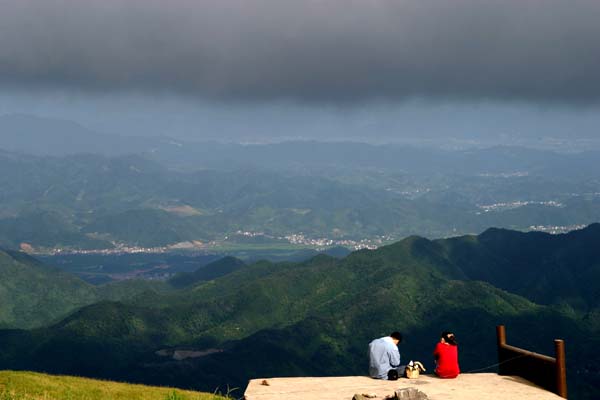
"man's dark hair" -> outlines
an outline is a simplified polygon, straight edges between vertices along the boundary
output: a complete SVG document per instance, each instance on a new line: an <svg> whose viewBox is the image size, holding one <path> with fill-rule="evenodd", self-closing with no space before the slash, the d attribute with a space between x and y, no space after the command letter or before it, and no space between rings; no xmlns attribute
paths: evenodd
<svg viewBox="0 0 600 400"><path fill-rule="evenodd" d="M389 335L394 339L398 340L399 343L403 341L402 340L403 338L401 333L397 331L394 332Z"/></svg>

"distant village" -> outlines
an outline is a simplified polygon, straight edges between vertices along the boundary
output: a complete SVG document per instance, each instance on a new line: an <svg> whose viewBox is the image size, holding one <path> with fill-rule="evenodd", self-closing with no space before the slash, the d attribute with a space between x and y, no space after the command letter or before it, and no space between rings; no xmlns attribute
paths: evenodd
<svg viewBox="0 0 600 400"><path fill-rule="evenodd" d="M161 254L181 251L186 252L203 252L219 251L222 247L237 246L247 246L251 248L252 244L239 239L254 238L264 240L260 243L265 244L271 243L275 245L287 244L301 248L307 248L322 251L335 247L344 247L354 251L364 249L374 249L401 239L390 236L379 236L372 238L366 238L358 240L348 239L314 238L302 233L296 233L283 236L272 236L262 232L244 231L238 230L233 234L225 236L221 239L203 242L197 240L180 242L164 246L149 247L135 246L114 242L114 248L95 249L49 248L35 248L27 243L22 243L20 247L22 251L30 254L47 255L112 255L135 254ZM571 225L532 225L528 227L528 231L535 231L553 234L562 234L571 231L585 228L585 224L575 224ZM522 206L526 203L543 204L540 202L519 202L519 205L502 203L479 207L485 212L495 211L501 208ZM546 206L561 207L559 202L542 202Z"/></svg>
<svg viewBox="0 0 600 400"><path fill-rule="evenodd" d="M239 238L259 238L264 239L264 243L287 244L299 247L309 248L320 251L335 247L345 247L351 250L374 249L399 239L389 236L381 236L357 240L347 239L312 238L302 233L296 233L279 237L271 236L262 232L238 231L231 235L227 235L223 239L204 242L195 240L176 243L164 246L149 247L133 246L122 243L115 242L113 248L99 249L87 249L53 248L47 249L35 248L27 243L21 243L21 250L31 254L56 255L68 255L72 254L95 255L148 254L158 254L181 251L197 252L218 251L222 246L235 245L248 245L244 243L240 243Z"/></svg>

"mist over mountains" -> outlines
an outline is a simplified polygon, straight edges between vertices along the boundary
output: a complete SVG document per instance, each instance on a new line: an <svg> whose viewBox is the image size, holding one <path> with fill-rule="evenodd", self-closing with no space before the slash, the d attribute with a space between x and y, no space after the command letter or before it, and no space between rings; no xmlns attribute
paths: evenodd
<svg viewBox="0 0 600 400"><path fill-rule="evenodd" d="M384 146L349 142L291 142L256 144L182 142L166 138L143 138L100 135L75 124L20 116L0 117L0 277L0 363L1 369L23 369L210 390L228 385L243 387L249 377L364 374L366 342L397 328L406 333L405 357L425 360L441 329L453 329L461 339L461 365L465 372L495 363L494 325L508 324L512 343L549 355L554 337L568 340L571 398L593 399L599 394L598 358L588 350L598 346L600 261L596 244L600 237L600 173L598 152L562 153L516 147L500 147L453 150L392 144ZM221 255L244 254L244 261ZM312 255L326 250L337 256ZM30 256L42 256L52 267Z"/></svg>
<svg viewBox="0 0 600 400"><path fill-rule="evenodd" d="M8 151L41 156L63 156L81 153L106 155L110 157L135 154L157 161L171 168L196 169L221 169L252 168L306 170L326 175L328 169L373 169L409 173L418 175L442 172L446 174L497 174L526 170L530 173L549 174L568 177L594 173L589 169L600 157L600 152L558 153L547 150L506 146L487 147L458 150L443 150L430 145L419 146L400 144L376 145L358 142L292 141L273 143L251 144L184 141L167 137L126 136L97 133L71 121L45 118L22 114L0 115L0 133L2 140L0 148Z"/></svg>
<svg viewBox="0 0 600 400"><path fill-rule="evenodd" d="M10 114L0 116L0 136L2 140L0 148L10 151L33 155L56 156L61 156L81 153L113 155L148 152L153 148L153 140L158 145L163 140L159 139L104 134L98 133L72 121L40 117L24 114Z"/></svg>
<svg viewBox="0 0 600 400"><path fill-rule="evenodd" d="M595 167L600 154L592 152L567 154L521 148L502 147L453 151L392 145L383 146L355 143L290 142L256 145L179 142L171 140L98 135L76 124L21 116L0 117L4 151L0 152L1 183L0 190L0 244L12 248L28 246L41 251L56 249L111 249L117 246L161 247L190 242L197 243L258 240L270 243L286 243L299 240L306 245L321 239L330 244L353 246L362 240L370 240L373 245L415 234L433 238L482 231L491 226L528 230L564 231L600 220L600 174Z"/></svg>

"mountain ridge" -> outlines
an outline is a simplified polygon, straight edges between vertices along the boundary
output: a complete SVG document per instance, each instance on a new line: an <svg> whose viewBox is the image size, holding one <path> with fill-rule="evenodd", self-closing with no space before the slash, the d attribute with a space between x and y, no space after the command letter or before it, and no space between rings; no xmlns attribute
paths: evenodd
<svg viewBox="0 0 600 400"><path fill-rule="evenodd" d="M485 255L491 267L504 265L504 259L493 261L489 243L478 241L481 236L434 240L412 237L380 249L357 251L342 259L321 255L300 263L257 262L205 281L198 281L177 290L139 292L138 296L117 301L104 301L80 308L57 324L32 331L0 331L0 345L11 347L12 351L0 357L0 368L36 368L57 373L80 373L85 375L198 388L227 384L243 385L245 379L258 376L365 373L365 344L374 337L399 329L405 333L406 342L401 350L405 357L418 359L431 352L440 330L453 329L461 340L461 365L467 370L495 363L494 325L505 324L510 327L511 343L551 355L552 336L565 338L569 344L569 363L575 375L570 377L589 392L596 384L593 366L597 361L586 349L597 344L598 325L564 305L568 296L556 304L538 304L529 299L473 277L459 280L458 272L474 273L462 263L468 249L479 262ZM517 233L518 238L555 241L559 239L574 243L588 236L598 239L597 225L586 231L560 237ZM200 357L178 361L156 352L164 349L190 349L202 353L208 349L219 350ZM499 248L513 233L500 230L492 233L501 237ZM564 248L578 254L580 245L571 245ZM591 251L581 254L593 261L596 253ZM586 241L580 246L589 247L596 242ZM516 250L501 255L520 254Z"/></svg>

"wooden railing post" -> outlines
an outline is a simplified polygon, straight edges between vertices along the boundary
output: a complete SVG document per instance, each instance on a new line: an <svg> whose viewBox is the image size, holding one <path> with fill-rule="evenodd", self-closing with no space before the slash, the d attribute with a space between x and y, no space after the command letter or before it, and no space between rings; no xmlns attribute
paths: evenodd
<svg viewBox="0 0 600 400"><path fill-rule="evenodd" d="M566 369L565 349L564 340L557 339L553 342L555 343L556 363L556 393L563 398L567 398L567 392Z"/></svg>
<svg viewBox="0 0 600 400"><path fill-rule="evenodd" d="M497 341L499 346L505 344L506 344L506 335L505 326L503 325L499 325L496 327L497 337Z"/></svg>
<svg viewBox="0 0 600 400"><path fill-rule="evenodd" d="M506 343L506 330L504 325L499 325L496 327L497 339L498 361L498 375L513 375L522 377L540 386L557 394L563 398L567 398L566 361L564 340L558 339L554 340L556 357L551 357L526 350L510 345Z"/></svg>
<svg viewBox="0 0 600 400"><path fill-rule="evenodd" d="M498 374L502 375L504 370L503 366L504 358L504 354L503 347L506 343L506 333L504 325L498 325L496 328L497 337L497 341L498 363L499 363L498 370Z"/></svg>

